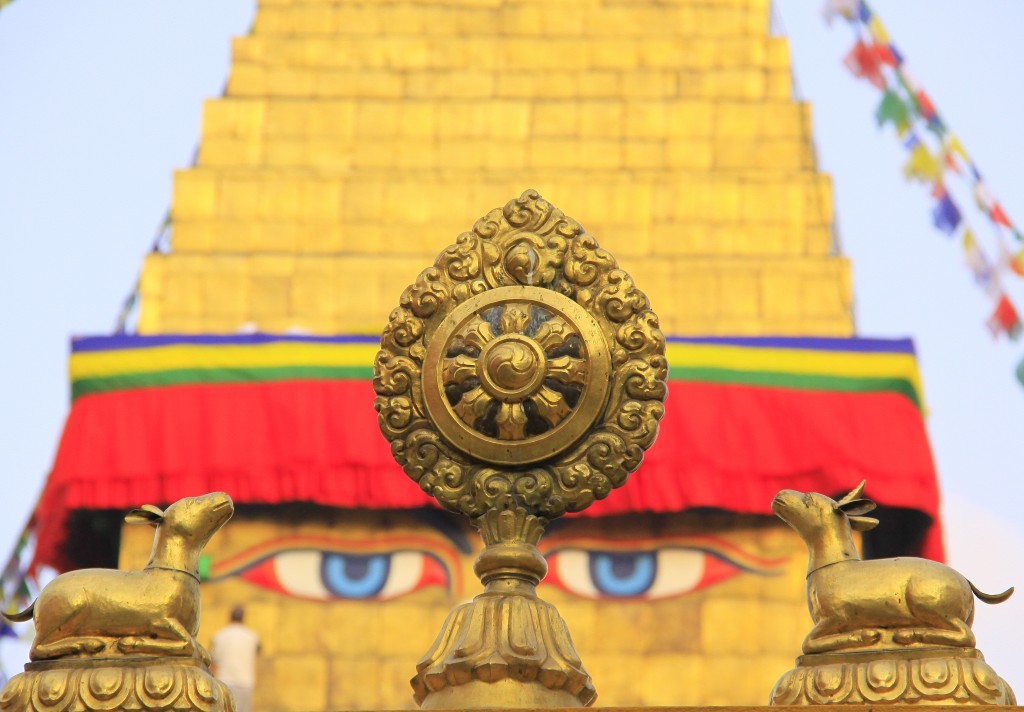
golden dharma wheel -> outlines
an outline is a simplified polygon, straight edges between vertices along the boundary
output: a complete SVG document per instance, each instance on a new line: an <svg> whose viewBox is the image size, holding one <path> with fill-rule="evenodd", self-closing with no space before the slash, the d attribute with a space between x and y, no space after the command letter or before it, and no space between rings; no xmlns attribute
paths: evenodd
<svg viewBox="0 0 1024 712"><path fill-rule="evenodd" d="M404 292L383 334L374 377L379 425L403 471L445 507L471 517L486 545L473 566L485 587L482 594L452 611L436 641L418 663L412 683L415 699L424 709L548 708L592 705L597 693L557 610L537 597L535 589L548 567L536 546L549 519L583 509L624 483L655 439L666 393L665 341L645 295L581 226L531 190L477 221L472 231L461 234Z"/></svg>
<svg viewBox="0 0 1024 712"><path fill-rule="evenodd" d="M569 298L536 286L499 287L471 298L452 311L439 326L426 352L422 377L424 399L428 415L446 441L470 457L502 465L521 466L550 459L580 439L599 415L608 393L610 366L609 350L596 319Z"/></svg>
<svg viewBox="0 0 1024 712"><path fill-rule="evenodd" d="M461 234L402 294L399 307L391 313L374 366L380 428L405 472L445 507L475 518L509 498L545 520L585 508L625 482L655 438L666 392L665 341L647 299L611 256L576 222L529 190L477 222L472 231Z"/></svg>

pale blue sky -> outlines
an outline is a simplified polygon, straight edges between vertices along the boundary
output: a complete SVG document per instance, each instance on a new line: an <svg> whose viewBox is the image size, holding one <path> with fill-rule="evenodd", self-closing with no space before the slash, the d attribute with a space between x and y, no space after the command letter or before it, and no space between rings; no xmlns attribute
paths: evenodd
<svg viewBox="0 0 1024 712"><path fill-rule="evenodd" d="M7 248L0 262L0 368L4 408L0 414L0 558L4 557L30 510L54 454L68 402L66 364L69 335L109 333L170 201L172 169L188 166L198 139L202 100L219 94L227 75L230 37L248 31L253 0L152 0L148 2L19 0L0 12L0 242ZM878 90L852 77L839 62L854 39L843 22L825 27L817 0L777 0L779 15L792 44L796 78L801 95L812 103L820 166L833 176L842 248L853 259L858 332L867 336L912 336L917 343L930 414L928 423L946 501L947 535L953 563L986 591L1024 583L1024 483L1019 462L1024 432L1024 391L1013 375L1024 345L993 341L983 325L992 306L971 281L958 245L931 228L928 191L904 183L899 169L905 157L892 133L873 127ZM950 127L958 134L1010 215L1024 224L1024 199L1018 174L1024 147L1020 71L1024 5L1013 0L877 0L872 3ZM1024 591L1005 605L978 612L979 646L1001 674L1024 692L1024 654L1014 651L1013 639L1024 635ZM992 231L981 213L966 211L981 242L993 253ZM1018 280L1010 290L1024 309L1024 289Z"/></svg>

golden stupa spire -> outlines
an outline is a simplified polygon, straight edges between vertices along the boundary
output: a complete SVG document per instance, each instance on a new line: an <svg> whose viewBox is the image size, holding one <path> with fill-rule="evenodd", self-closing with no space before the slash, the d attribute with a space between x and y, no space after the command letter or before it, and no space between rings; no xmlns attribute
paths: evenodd
<svg viewBox="0 0 1024 712"><path fill-rule="evenodd" d="M496 205L529 186L578 215L619 259L626 259L658 310L667 334L851 334L849 264L834 253L830 179L815 169L808 106L792 99L788 40L769 35L769 0L686 2L552 2L548 0L360 3L319 0L261 0L251 34L236 39L226 96L207 102L197 165L176 174L170 253L150 255L143 270L140 333L232 333L239 330L379 333L397 293L481 205Z"/></svg>

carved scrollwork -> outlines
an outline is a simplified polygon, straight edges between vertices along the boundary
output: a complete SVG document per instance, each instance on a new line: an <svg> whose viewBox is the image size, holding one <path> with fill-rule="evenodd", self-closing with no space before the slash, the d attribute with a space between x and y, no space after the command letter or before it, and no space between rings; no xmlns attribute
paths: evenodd
<svg viewBox="0 0 1024 712"><path fill-rule="evenodd" d="M1013 692L975 649L934 649L903 655L881 655L867 659L863 654L804 656L796 667L783 675L772 690L771 705L810 705L841 704L1016 705Z"/></svg>
<svg viewBox="0 0 1024 712"><path fill-rule="evenodd" d="M188 660L150 659L142 661L124 660L99 664L94 660L70 660L57 663L31 664L26 671L11 678L0 694L0 710L14 712L112 712L116 710L136 710L140 712L160 712L166 710L181 712L234 712L234 701L228 689L202 666Z"/></svg>
<svg viewBox="0 0 1024 712"><path fill-rule="evenodd" d="M647 299L615 261L581 226L532 191L477 220L472 232L462 234L405 290L383 333L374 382L380 427L405 472L445 507L477 518L504 496L546 520L584 508L624 483L654 439L666 395L665 341Z"/></svg>

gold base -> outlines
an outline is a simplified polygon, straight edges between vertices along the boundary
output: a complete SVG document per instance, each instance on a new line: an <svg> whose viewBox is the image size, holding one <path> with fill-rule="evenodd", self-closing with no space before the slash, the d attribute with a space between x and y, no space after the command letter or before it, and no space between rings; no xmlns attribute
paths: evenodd
<svg viewBox="0 0 1024 712"><path fill-rule="evenodd" d="M915 650L805 655L797 659L797 667L784 674L775 685L770 698L770 705L885 704L955 705L1016 705L1015 695L1010 688L985 661L979 650L972 648L928 648Z"/></svg>
<svg viewBox="0 0 1024 712"><path fill-rule="evenodd" d="M30 663L25 666L25 672L12 677L0 693L0 710L12 712L80 712L131 710L139 712L161 712L167 710L178 712L235 712L234 699L227 687L213 676L200 661L189 658L152 657L144 658L83 658Z"/></svg>
<svg viewBox="0 0 1024 712"><path fill-rule="evenodd" d="M426 710L513 709L517 708L527 710L582 707L582 703L577 696L566 690L551 690L537 681L526 683L511 679L506 679L491 683L476 680L454 687L447 687L427 695L420 707Z"/></svg>
<svg viewBox="0 0 1024 712"><path fill-rule="evenodd" d="M473 566L486 589L469 603L453 608L432 647L417 664L417 673L411 681L416 702L425 709L541 709L590 706L596 698L595 688L574 647L568 628L555 607L536 596L536 586L548 569L545 560L535 546L543 530L542 521L522 507L511 506L489 510L475 521L487 545Z"/></svg>
<svg viewBox="0 0 1024 712"><path fill-rule="evenodd" d="M527 708L531 709L590 706L596 698L596 691L576 652L565 623L554 607L534 596L485 593L452 611L434 645L417 665L417 674L411 681L416 701L425 709Z"/></svg>

